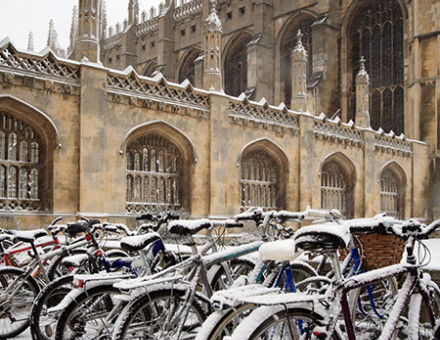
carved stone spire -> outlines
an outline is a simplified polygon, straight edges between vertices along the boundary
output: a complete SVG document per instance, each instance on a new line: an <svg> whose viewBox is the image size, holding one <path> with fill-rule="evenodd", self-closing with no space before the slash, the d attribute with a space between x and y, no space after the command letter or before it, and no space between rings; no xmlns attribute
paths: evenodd
<svg viewBox="0 0 440 340"><path fill-rule="evenodd" d="M29 32L28 37L28 41L27 50L30 51L34 51L34 47L33 34L32 32Z"/></svg>
<svg viewBox="0 0 440 340"><path fill-rule="evenodd" d="M107 24L107 19L106 2L105 0L101 0L100 2L99 21L99 35L100 39L102 39L106 38Z"/></svg>
<svg viewBox="0 0 440 340"><path fill-rule="evenodd" d="M139 22L139 1L137 0L129 0L128 9L129 15L128 24L131 25L137 25Z"/></svg>
<svg viewBox="0 0 440 340"><path fill-rule="evenodd" d="M307 111L307 69L308 57L307 52L302 43L302 39L303 35L299 29L297 36L297 43L293 50L291 54L292 74L291 73L292 81L292 92L291 109L297 111Z"/></svg>
<svg viewBox="0 0 440 340"><path fill-rule="evenodd" d="M98 28L99 20L100 0L79 0L78 13L78 39L75 47L74 58L81 61L85 57L90 61L97 62L99 54L98 51L98 42L99 38L98 35L99 31Z"/></svg>
<svg viewBox="0 0 440 340"><path fill-rule="evenodd" d="M365 58L361 56L360 63L360 68L358 73L356 76L356 125L363 127L370 127L369 101L369 87L370 83L368 74L365 67Z"/></svg>
<svg viewBox="0 0 440 340"><path fill-rule="evenodd" d="M70 42L68 50L68 53L71 53L74 49L77 38L78 30L78 11L77 6L74 6L72 10L72 18L71 23L70 34L69 39L70 37Z"/></svg>
<svg viewBox="0 0 440 340"><path fill-rule="evenodd" d="M208 90L221 91L222 87L221 60L221 47L222 25L216 11L216 0L210 0L210 12L204 23L205 32L204 45L204 59L203 82L203 87Z"/></svg>

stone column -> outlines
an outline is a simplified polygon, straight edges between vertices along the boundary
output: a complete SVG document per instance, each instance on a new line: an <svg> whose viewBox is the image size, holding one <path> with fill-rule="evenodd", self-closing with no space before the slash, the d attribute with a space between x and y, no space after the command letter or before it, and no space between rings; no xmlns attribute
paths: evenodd
<svg viewBox="0 0 440 340"><path fill-rule="evenodd" d="M297 38L297 43L295 47L292 51L291 57L292 69L292 98L291 109L295 111L307 111L307 67L308 57L307 52L304 47L301 40L303 35L300 30L298 31Z"/></svg>
<svg viewBox="0 0 440 340"><path fill-rule="evenodd" d="M173 16L174 10L174 1L167 1L166 6L159 15L158 30L158 42L157 46L158 50L158 67L163 75L169 80L175 81L176 58L174 52L174 20Z"/></svg>
<svg viewBox="0 0 440 340"><path fill-rule="evenodd" d="M99 39L98 34L99 0L79 0L78 15L79 15L78 26L78 40L75 46L73 57L77 60L81 60L85 57L92 62L99 62L99 45L98 43Z"/></svg>
<svg viewBox="0 0 440 340"><path fill-rule="evenodd" d="M139 1L137 0L131 0L129 1L128 10L128 24L131 25L137 25L139 22Z"/></svg>
<svg viewBox="0 0 440 340"><path fill-rule="evenodd" d="M361 57L360 64L360 69L356 77L356 114L355 118L356 120L356 124L361 127L370 127L369 101L369 87L370 83L369 80L369 76L365 68L365 61L364 57Z"/></svg>
<svg viewBox="0 0 440 340"><path fill-rule="evenodd" d="M204 56L203 79L203 88L207 90L222 91L221 55L221 45L222 25L216 11L216 0L211 0L210 6L210 13L204 22L205 26L204 43Z"/></svg>

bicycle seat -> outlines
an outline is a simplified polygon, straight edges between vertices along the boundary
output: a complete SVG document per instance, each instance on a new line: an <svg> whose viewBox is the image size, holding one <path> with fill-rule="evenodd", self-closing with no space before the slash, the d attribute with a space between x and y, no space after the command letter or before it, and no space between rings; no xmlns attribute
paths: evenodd
<svg viewBox="0 0 440 340"><path fill-rule="evenodd" d="M121 247L126 250L131 251L138 251L143 249L149 245L161 239L160 235L158 233L154 232L149 232L151 233L143 234L144 235L127 236L121 239L120 244Z"/></svg>
<svg viewBox="0 0 440 340"><path fill-rule="evenodd" d="M199 219L195 220L174 220L168 224L168 229L170 233L186 236L195 234L200 231L207 228L211 227L211 221L207 219Z"/></svg>
<svg viewBox="0 0 440 340"><path fill-rule="evenodd" d="M73 223L69 223L68 222L66 231L71 237L78 235L76 234L84 233L88 231L88 227L87 227L86 223L82 222L75 222Z"/></svg>
<svg viewBox="0 0 440 340"><path fill-rule="evenodd" d="M288 261L292 261L296 259L300 254L295 251L295 241L291 239L285 240L279 240L265 243L260 246L259 251L259 256L261 260L268 260L284 262Z"/></svg>
<svg viewBox="0 0 440 340"><path fill-rule="evenodd" d="M337 250L339 247L346 248L350 241L350 231L347 226L331 222L329 223L319 224L302 227L296 233L294 237L296 247L306 250Z"/></svg>
<svg viewBox="0 0 440 340"><path fill-rule="evenodd" d="M47 231L46 231L42 229L36 229L38 230L22 231L16 231L14 235L17 240L24 242L32 243L33 242L37 239L39 238L47 235Z"/></svg>
<svg viewBox="0 0 440 340"><path fill-rule="evenodd" d="M2 242L6 240L12 240L13 238L13 236L8 234L0 234L0 242Z"/></svg>

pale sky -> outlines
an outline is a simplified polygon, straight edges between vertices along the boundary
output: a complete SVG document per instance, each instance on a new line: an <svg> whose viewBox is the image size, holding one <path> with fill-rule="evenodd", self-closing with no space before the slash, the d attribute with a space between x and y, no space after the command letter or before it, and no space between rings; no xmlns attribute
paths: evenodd
<svg viewBox="0 0 440 340"><path fill-rule="evenodd" d="M28 32L32 31L34 38L34 50L37 52L41 50L46 46L50 18L54 20L59 42L62 48L66 49L69 44L69 38L73 6L78 4L78 0L0 0L0 40L8 36L17 48L22 49L27 49ZM128 0L106 0L107 16L108 24L113 26L118 22L122 23L128 16ZM160 0L139 0L140 6L140 11L147 10L152 6L158 7Z"/></svg>

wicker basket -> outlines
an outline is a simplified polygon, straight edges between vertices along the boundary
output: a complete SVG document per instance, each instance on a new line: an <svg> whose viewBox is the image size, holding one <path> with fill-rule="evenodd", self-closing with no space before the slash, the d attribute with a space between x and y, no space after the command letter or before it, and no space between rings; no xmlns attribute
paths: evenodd
<svg viewBox="0 0 440 340"><path fill-rule="evenodd" d="M401 260L405 244L403 240L393 235L385 235L373 233L355 233L354 235L359 241L362 246L363 256L363 265L366 270L372 270L399 263Z"/></svg>

